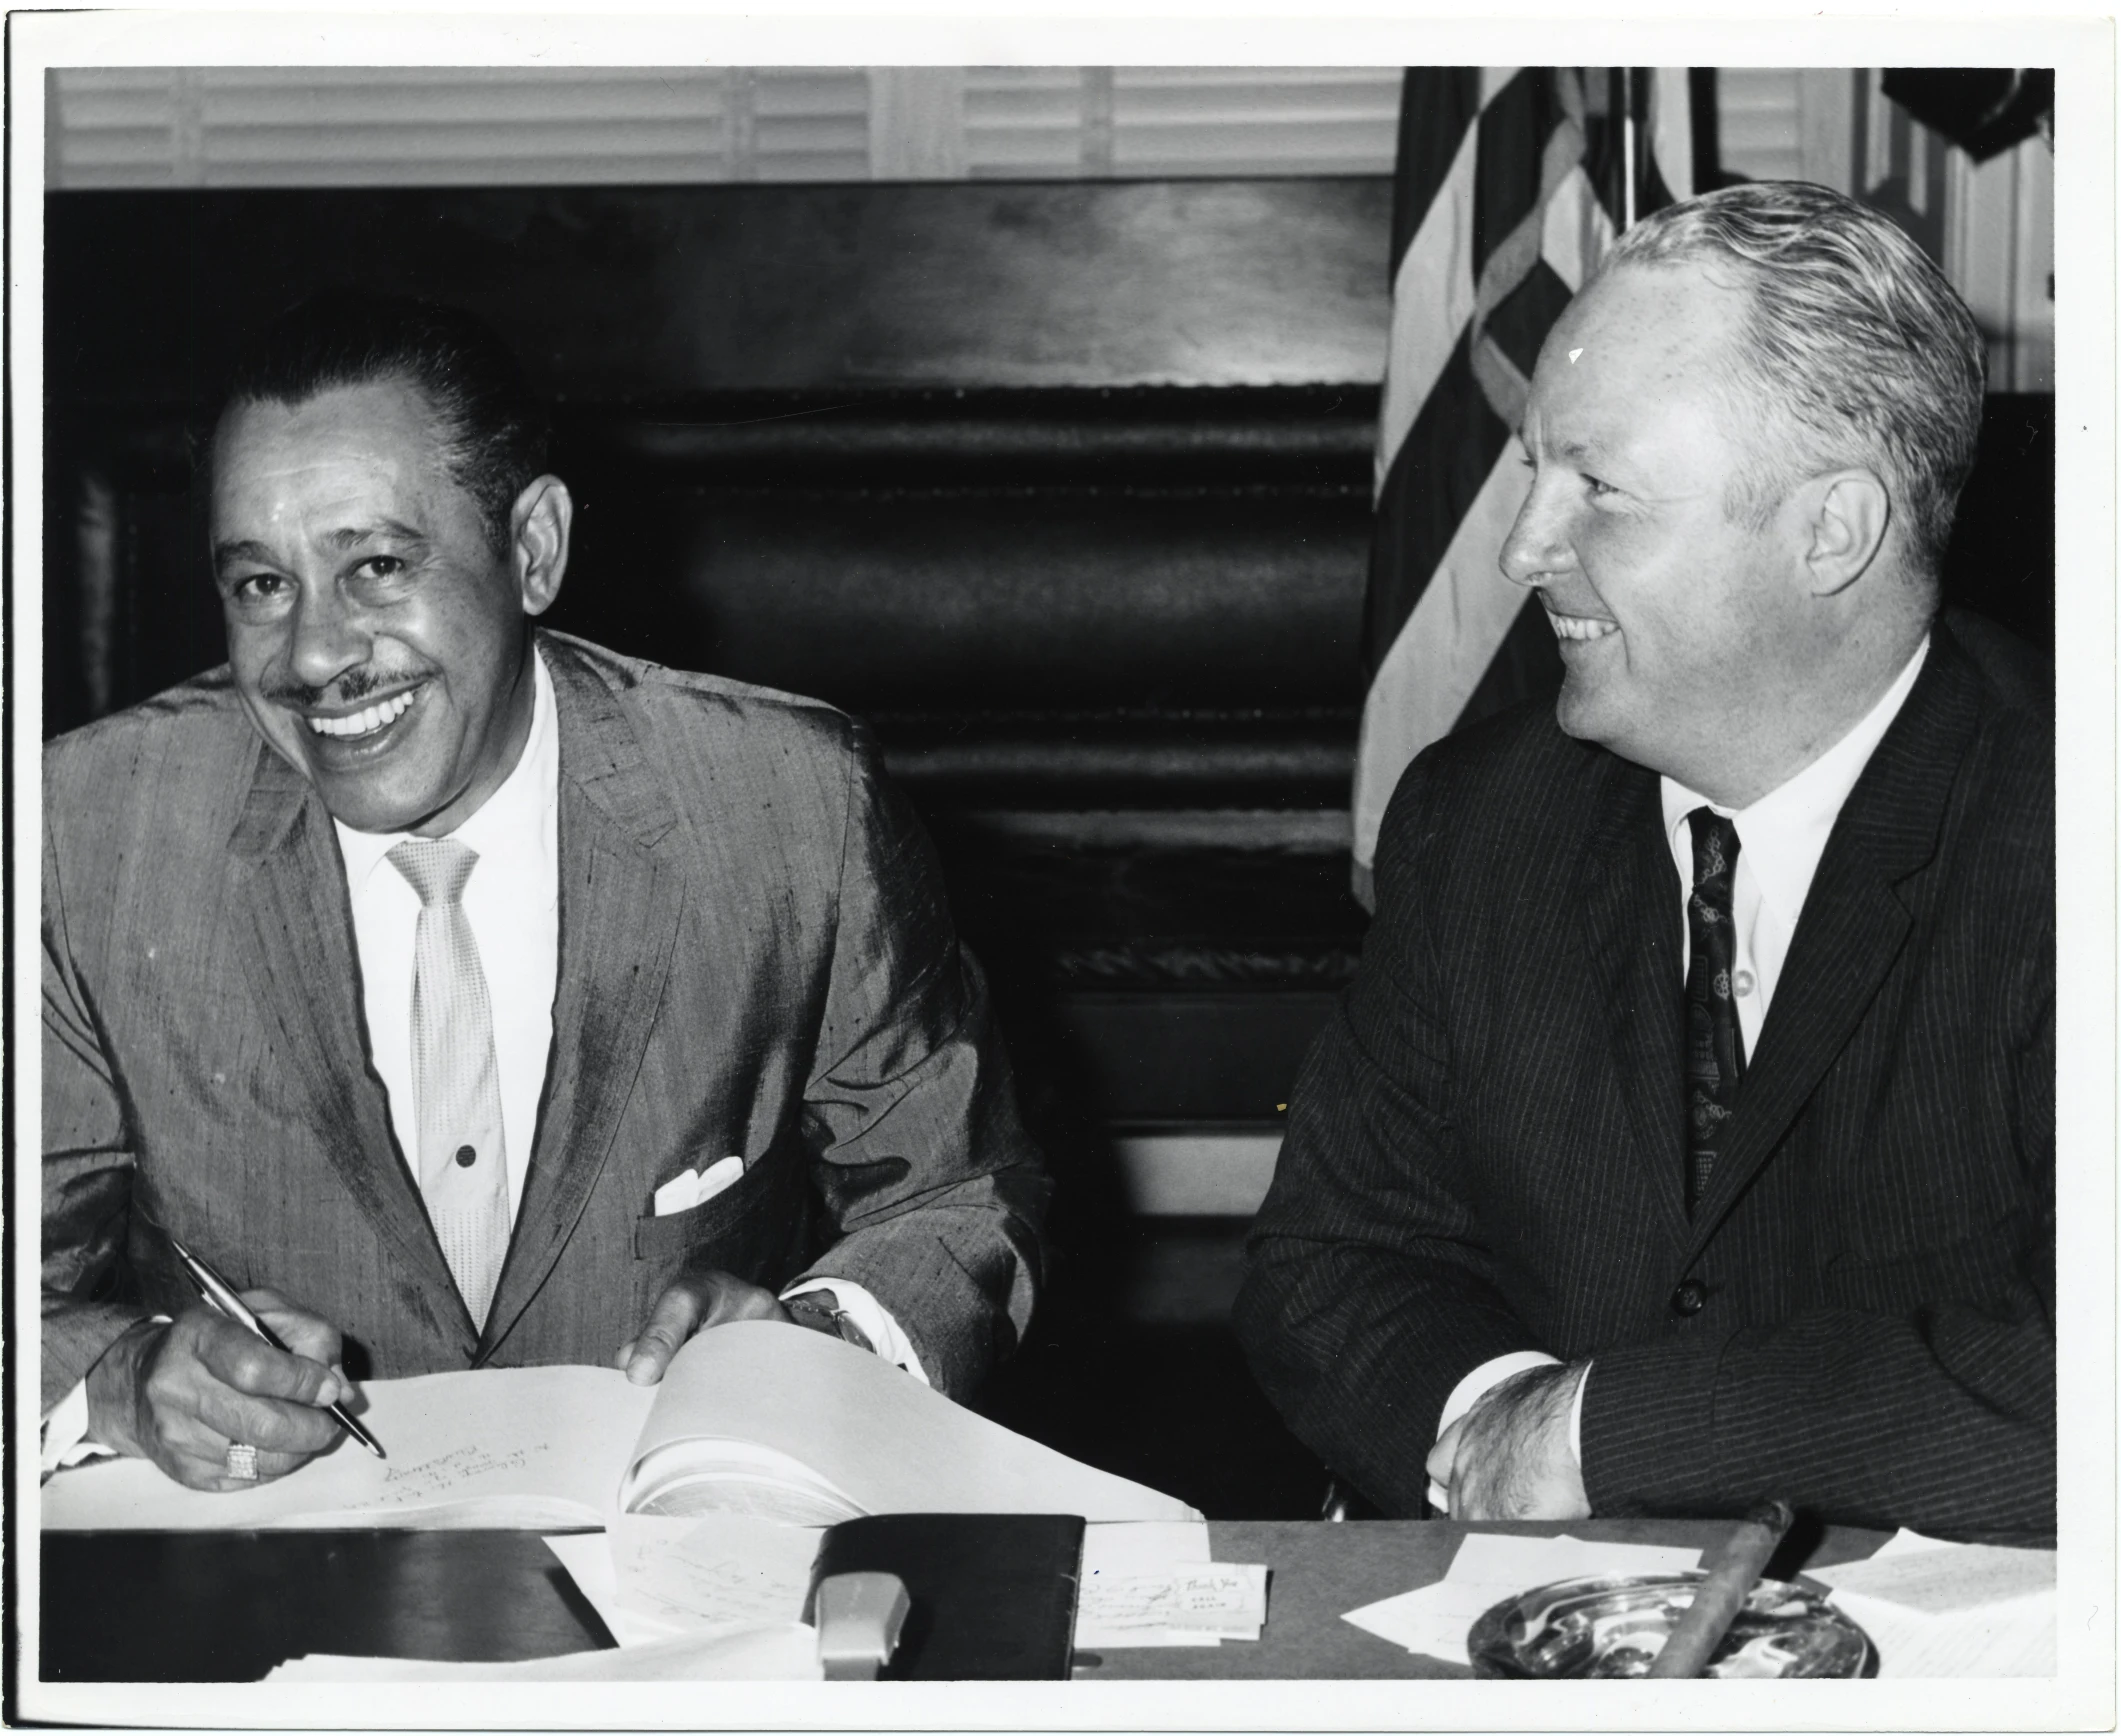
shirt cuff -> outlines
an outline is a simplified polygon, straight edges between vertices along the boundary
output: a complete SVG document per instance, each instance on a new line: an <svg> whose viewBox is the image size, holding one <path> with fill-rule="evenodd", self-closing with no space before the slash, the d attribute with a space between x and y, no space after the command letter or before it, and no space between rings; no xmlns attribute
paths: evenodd
<svg viewBox="0 0 2121 1736"><path fill-rule="evenodd" d="M859 1284L829 1277L818 1277L788 1288L779 1298L783 1303L801 1295L829 1289L841 1310L848 1314L869 1340L877 1354L927 1384L931 1384L912 1345L889 1312Z"/></svg>
<svg viewBox="0 0 2121 1736"><path fill-rule="evenodd" d="M1579 1379L1572 1402L1570 1418L1570 1447L1580 1476L1583 1462L1583 1455L1581 1438L1584 1397L1592 1364L1586 1361L1583 1374Z"/></svg>
<svg viewBox="0 0 2121 1736"><path fill-rule="evenodd" d="M75 1385L43 1419L40 1438L40 1476L99 1457L112 1456L110 1449L88 1439L90 1417L86 1379Z"/></svg>
<svg viewBox="0 0 2121 1736"><path fill-rule="evenodd" d="M1437 1439L1469 1412L1490 1389L1516 1374L1535 1368L1557 1364L1561 1360L1548 1353L1535 1351L1519 1351L1493 1358L1475 1368L1456 1385L1447 1399L1438 1423ZM1432 1479L1428 1486L1428 1501L1439 1512L1447 1511L1447 1492ZM1580 1416L1581 1388L1579 1384L1576 1414ZM1578 1436L1572 1421L1572 1448Z"/></svg>

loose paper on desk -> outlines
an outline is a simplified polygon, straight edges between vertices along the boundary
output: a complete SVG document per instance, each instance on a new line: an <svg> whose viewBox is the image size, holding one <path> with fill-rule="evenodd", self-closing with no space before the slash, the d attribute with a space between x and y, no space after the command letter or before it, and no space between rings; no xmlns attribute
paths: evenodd
<svg viewBox="0 0 2121 1736"><path fill-rule="evenodd" d="M650 1645L568 1654L550 1658L498 1663L473 1663L323 1654L308 1655L282 1664L264 1678L269 1682L395 1683L638 1682L725 1680L815 1680L821 1677L814 1629L798 1623L671 1638Z"/></svg>
<svg viewBox="0 0 2121 1736"><path fill-rule="evenodd" d="M879 1358L830 1336L780 1322L749 1321L708 1329L679 1350L659 1387L634 1387L616 1370L569 1367L481 1370L366 1383L364 1420L390 1456L380 1461L347 1442L286 1478L227 1495L184 1490L143 1459L106 1460L59 1472L41 1490L45 1529L472 1526L553 1529L600 1522L620 1511L678 1516L736 1512L798 1525L822 1525L865 1514L926 1511L1077 1513L1091 1520L1197 1520L1185 1503L1080 1463L978 1416Z"/></svg>
<svg viewBox="0 0 2121 1736"><path fill-rule="evenodd" d="M1212 1563L1206 1523L1096 1523L1086 1527L1073 1643L1081 1650L1164 1647L1215 1647L1224 1639L1255 1640L1265 1619L1266 1568Z"/></svg>
<svg viewBox="0 0 2121 1736"><path fill-rule="evenodd" d="M547 1537L546 1542L621 1645L643 1644L688 1632L701 1633L800 1620L822 1531L733 1514L680 1518L616 1515L608 1532Z"/></svg>
<svg viewBox="0 0 2121 1736"><path fill-rule="evenodd" d="M822 1531L726 1514L699 1519L619 1514L608 1533L574 1533L545 1540L621 1645L649 1644L682 1632L709 1632L800 1619ZM1086 1528L1075 1633L1077 1647L1217 1646L1221 1639L1254 1640L1264 1619L1265 1568L1211 1564L1207 1526L1199 1522L1096 1523Z"/></svg>
<svg viewBox="0 0 2121 1736"><path fill-rule="evenodd" d="M1218 1645L1224 1640L1256 1641L1266 1620L1267 1567L1260 1564L1205 1563L1124 1577L1084 1581L1079 1598L1074 1644L1081 1649Z"/></svg>
<svg viewBox="0 0 2121 1736"><path fill-rule="evenodd" d="M1880 1678L2050 1676L2057 1670L2056 1634L2058 1606L2055 1552L2049 1550L1954 1544L1902 1530L1868 1560L1808 1570L1809 1576L1832 1587L1831 1599L1871 1636L1880 1654Z"/></svg>
<svg viewBox="0 0 2121 1736"><path fill-rule="evenodd" d="M1592 1574L1647 1574L1685 1571L1699 1566L1700 1550L1691 1547L1599 1542L1567 1536L1539 1538L1476 1532L1464 1537L1443 1580L1345 1613L1342 1619L1409 1650L1461 1665L1470 1665L1466 1641L1471 1624L1500 1600L1547 1583Z"/></svg>

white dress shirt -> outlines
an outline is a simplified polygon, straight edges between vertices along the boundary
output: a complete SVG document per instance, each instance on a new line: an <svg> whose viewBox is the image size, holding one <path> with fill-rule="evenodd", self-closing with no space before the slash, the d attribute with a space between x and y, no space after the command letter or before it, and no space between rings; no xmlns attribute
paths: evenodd
<svg viewBox="0 0 2121 1736"><path fill-rule="evenodd" d="M1733 822L1740 844L1732 889L1735 948L1732 981L1746 1057L1754 1052L1814 875L1842 806L1914 686L1930 645L1926 634L1901 672L1876 703L1848 733L1790 779L1744 809L1732 810L1661 776L1662 817L1678 874L1677 892L1682 916L1681 985L1691 954L1684 912L1694 879L1690 813L1705 805ZM1437 1426L1439 1437L1495 1385L1517 1373L1560 1360L1544 1352L1524 1351L1490 1359L1463 1378L1449 1396ZM1577 1387L1571 1414L1571 1447L1581 1465L1581 1414L1588 1373ZM1431 1481L1430 1504L1442 1509L1445 1492Z"/></svg>
<svg viewBox="0 0 2121 1736"><path fill-rule="evenodd" d="M551 677L541 655L534 657L533 723L522 754L501 787L451 834L479 856L461 895L489 988L503 1123L510 1226L520 1206L552 1040L552 1010L557 988L560 886L558 832L560 743ZM392 1124L401 1152L418 1152L417 1114L413 1091L411 1010L419 897L386 856L408 833L372 834L334 822L350 898L371 1057L387 1091ZM890 1313L858 1284L823 1277L789 1288L782 1299L826 1288L879 1354L927 1382L916 1352ZM43 1423L40 1460L47 1472L100 1451L87 1442L88 1406L85 1379L55 1405Z"/></svg>
<svg viewBox="0 0 2121 1736"><path fill-rule="evenodd" d="M518 763L502 786L450 835L479 854L461 898L488 981L501 1095L511 1229L520 1203L550 1050L558 965L560 880L558 846L559 742L553 686L542 656L536 656L532 729ZM402 1151L418 1151L417 1118L413 1095L411 1008L419 899L408 881L384 859L408 834L379 835L356 831L335 821L351 897L371 1052L389 1095L393 1127ZM892 1316L858 1284L820 1278L791 1288L782 1299L827 1288L880 1354L926 1381L917 1356Z"/></svg>
<svg viewBox="0 0 2121 1736"><path fill-rule="evenodd" d="M551 1042L559 941L558 784L559 744L551 679L542 658L535 656L533 718L523 752L505 781L449 836L477 854L461 898L487 982L500 1093L510 1228L521 1202ZM412 1008L419 895L386 856L411 833L378 834L356 830L333 820L346 876L363 991L363 1009L373 1063L387 1090L392 1126L402 1153L417 1154L419 1145L412 1058Z"/></svg>

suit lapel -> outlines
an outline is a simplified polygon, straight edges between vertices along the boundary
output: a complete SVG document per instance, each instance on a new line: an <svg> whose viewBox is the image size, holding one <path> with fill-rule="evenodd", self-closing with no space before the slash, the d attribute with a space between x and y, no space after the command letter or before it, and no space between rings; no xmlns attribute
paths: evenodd
<svg viewBox="0 0 2121 1736"><path fill-rule="evenodd" d="M278 1034L287 1062L309 1103L305 1121L360 1208L437 1303L437 1318L459 1317L468 1347L473 1331L430 1226L413 1177L397 1154L384 1089L367 1064L357 967L342 863L324 810L300 775L261 743L249 793L230 840L235 876L232 924L247 977L265 1021Z"/></svg>
<svg viewBox="0 0 2121 1736"><path fill-rule="evenodd" d="M1635 1130L1639 1158L1652 1169L1651 1184L1677 1240L1686 1236L1681 1108L1682 1042L1679 906L1676 872L1662 830L1656 775L1605 755L1605 780L1599 799L1599 819L1584 859L1580 935L1600 992L1597 1003L1610 1021L1613 1061Z"/></svg>
<svg viewBox="0 0 2121 1736"><path fill-rule="evenodd" d="M532 1154L508 1255L480 1345L480 1360L498 1345L549 1276L600 1176L654 1025L683 910L685 875L663 843L677 821L610 689L562 641L540 636L555 690L560 736L559 812L560 942L551 1057Z"/></svg>
<svg viewBox="0 0 2121 1736"><path fill-rule="evenodd" d="M1973 669L1940 624L1915 687L1844 804L1810 887L1760 1040L1745 1077L1729 1137L1695 1219L1691 1241L1698 1250L1773 1151L1848 1041L1906 942L1912 917L1896 886L1933 859L1955 777L1978 720L1978 693Z"/></svg>

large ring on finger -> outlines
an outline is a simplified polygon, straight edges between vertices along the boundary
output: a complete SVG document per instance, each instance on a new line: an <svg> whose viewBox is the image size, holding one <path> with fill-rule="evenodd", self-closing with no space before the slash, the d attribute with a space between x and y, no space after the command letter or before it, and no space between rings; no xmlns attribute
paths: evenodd
<svg viewBox="0 0 2121 1736"><path fill-rule="evenodd" d="M226 1472L229 1476L240 1481L253 1482L258 1481L259 1473L256 1445L233 1441L228 1447L225 1457Z"/></svg>

